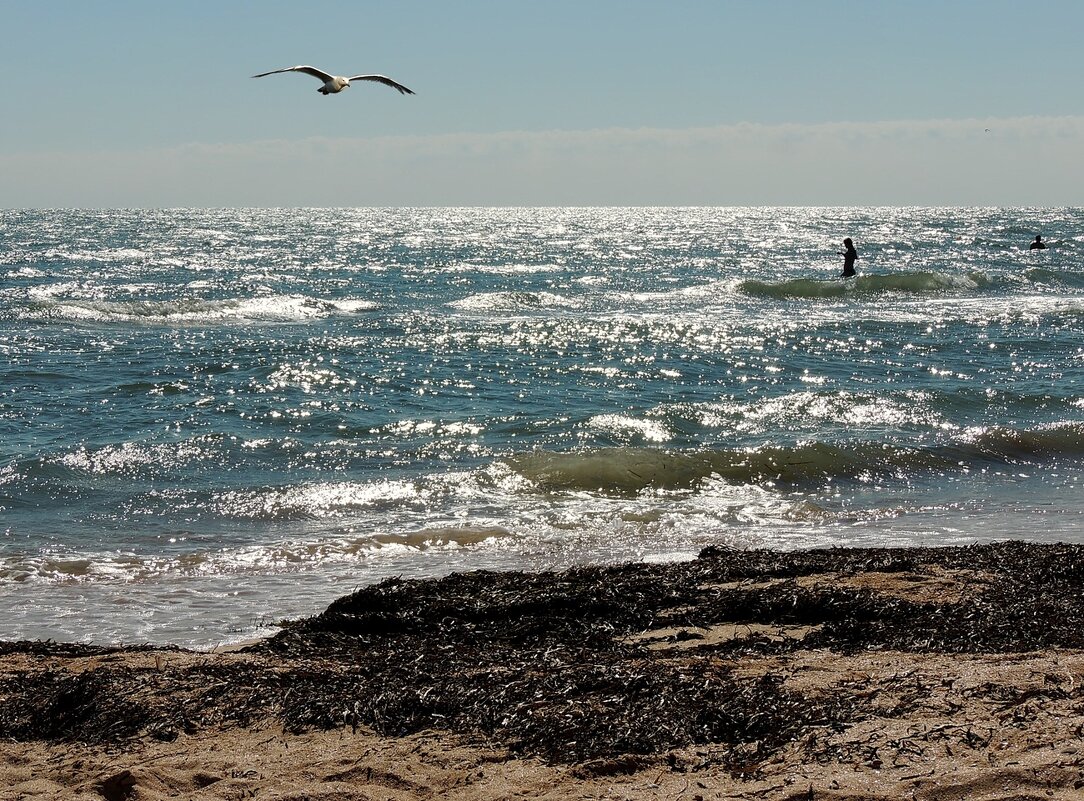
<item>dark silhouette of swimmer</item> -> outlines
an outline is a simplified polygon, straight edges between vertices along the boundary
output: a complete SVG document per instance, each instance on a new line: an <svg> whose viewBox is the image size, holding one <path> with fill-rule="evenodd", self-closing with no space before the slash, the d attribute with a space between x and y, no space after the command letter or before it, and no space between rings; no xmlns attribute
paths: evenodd
<svg viewBox="0 0 1084 801"><path fill-rule="evenodd" d="M1029 249L1032 250L1042 249L1046 249L1048 247L1044 242L1043 244L1041 235L1037 235L1035 239L1031 244Z"/></svg>
<svg viewBox="0 0 1084 801"><path fill-rule="evenodd" d="M840 253L844 258L844 267L840 277L851 277L856 275L854 265L858 255L851 239L846 237L843 241L846 250Z"/></svg>

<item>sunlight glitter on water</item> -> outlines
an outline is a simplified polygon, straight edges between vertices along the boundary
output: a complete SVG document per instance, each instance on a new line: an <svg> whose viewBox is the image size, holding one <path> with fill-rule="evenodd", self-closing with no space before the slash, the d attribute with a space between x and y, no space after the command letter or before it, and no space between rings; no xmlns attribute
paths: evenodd
<svg viewBox="0 0 1084 801"><path fill-rule="evenodd" d="M514 569L692 554L707 544L776 546L961 542L1002 534L1079 537L1084 308L1082 212L1062 209L384 209L44 212L0 212L0 351L6 360L1 387L0 586L20 586L3 637L82 631L51 590L84 607L87 637L191 641L192 631L231 619L315 611L338 593L388 575L431 575L471 567ZM853 235L860 251L858 280L838 282L838 241ZM1056 247L1038 256L1023 248L1038 226Z"/></svg>

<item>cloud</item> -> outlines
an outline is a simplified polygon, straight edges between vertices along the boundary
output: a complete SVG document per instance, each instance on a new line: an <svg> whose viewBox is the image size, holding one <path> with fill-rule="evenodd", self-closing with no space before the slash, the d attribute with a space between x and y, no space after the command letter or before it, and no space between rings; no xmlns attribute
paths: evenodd
<svg viewBox="0 0 1084 801"><path fill-rule="evenodd" d="M771 125L747 124L685 129L654 128L448 134L373 138L317 138L225 144L202 143L132 152L37 153L0 157L0 192L10 206L125 207L218 206L665 205L1081 205L1084 182L1084 117L1020 117L1016 118Z"/></svg>

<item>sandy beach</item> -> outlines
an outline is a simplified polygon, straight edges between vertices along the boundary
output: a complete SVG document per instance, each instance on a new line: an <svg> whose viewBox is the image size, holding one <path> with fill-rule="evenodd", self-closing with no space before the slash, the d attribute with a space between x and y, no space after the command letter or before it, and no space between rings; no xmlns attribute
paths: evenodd
<svg viewBox="0 0 1084 801"><path fill-rule="evenodd" d="M322 615L288 624L277 636L240 650L217 653L45 643L0 643L0 799L276 799L281 800L578 798L791 799L1076 799L1084 788L1084 547L1009 542L960 548L849 549L791 552L708 549L692 562L584 568L558 573L466 573L429 581L386 581L334 602Z"/></svg>

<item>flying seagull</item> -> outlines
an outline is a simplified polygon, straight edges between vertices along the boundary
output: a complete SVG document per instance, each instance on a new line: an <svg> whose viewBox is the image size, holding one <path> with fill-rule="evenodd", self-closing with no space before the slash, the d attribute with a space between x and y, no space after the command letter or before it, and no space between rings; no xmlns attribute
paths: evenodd
<svg viewBox="0 0 1084 801"><path fill-rule="evenodd" d="M314 67L305 65L301 65L280 69L251 76L257 78L269 75L287 72L302 72L319 79L324 84L317 90L324 95L338 93L349 86L352 81L374 81L391 87L403 94L415 94L412 90L385 76L376 74L360 75L349 77L334 76Z"/></svg>

